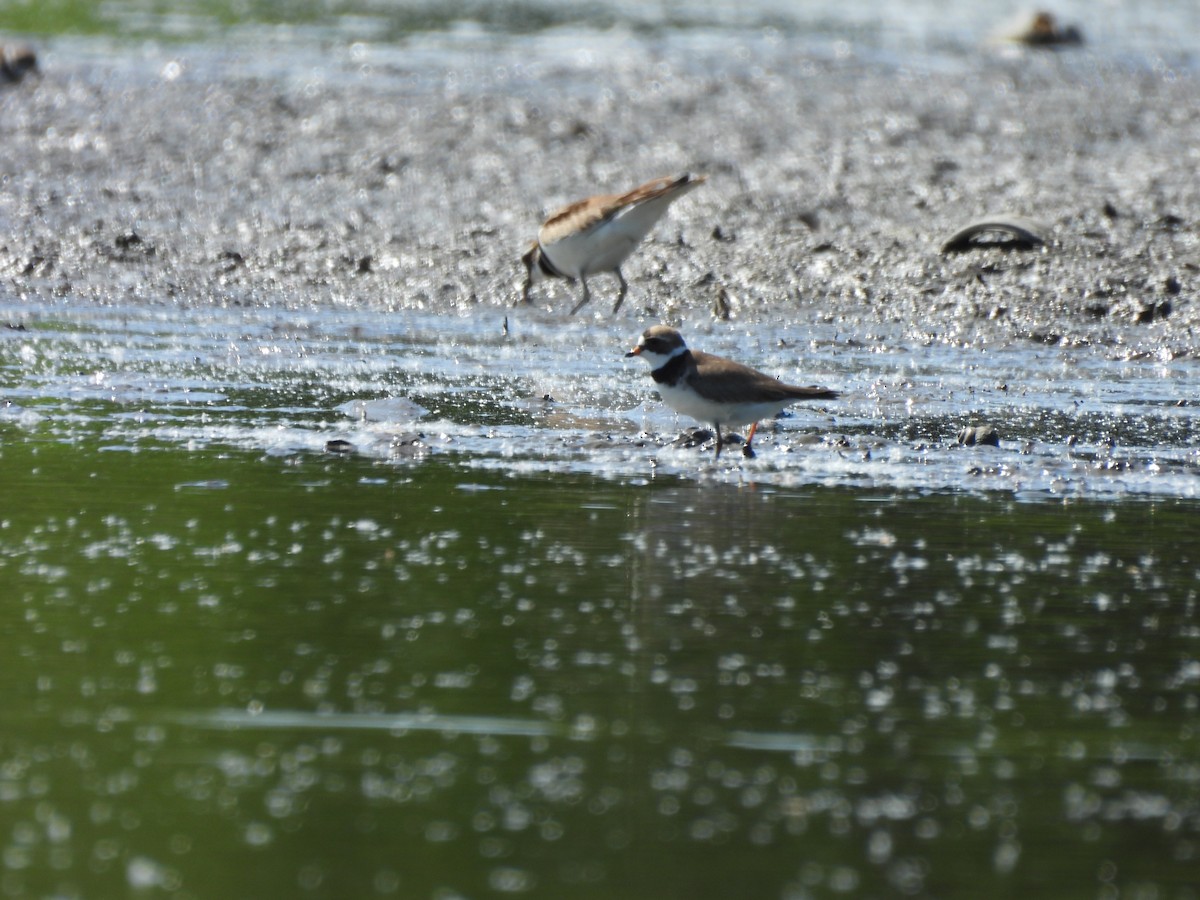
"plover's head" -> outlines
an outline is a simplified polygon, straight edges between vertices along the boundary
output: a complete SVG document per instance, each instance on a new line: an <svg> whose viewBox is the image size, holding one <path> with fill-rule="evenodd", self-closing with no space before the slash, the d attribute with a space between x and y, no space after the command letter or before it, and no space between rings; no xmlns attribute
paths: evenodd
<svg viewBox="0 0 1200 900"><path fill-rule="evenodd" d="M646 360L652 370L656 370L673 358L687 352L687 347L683 337L678 330L664 325L656 325L649 328L640 336L636 347L627 353L625 357L639 356Z"/></svg>

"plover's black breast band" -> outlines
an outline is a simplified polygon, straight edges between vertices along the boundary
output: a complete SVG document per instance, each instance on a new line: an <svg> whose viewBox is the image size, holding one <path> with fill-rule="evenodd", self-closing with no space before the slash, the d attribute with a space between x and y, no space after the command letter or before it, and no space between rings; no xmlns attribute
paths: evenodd
<svg viewBox="0 0 1200 900"><path fill-rule="evenodd" d="M674 385L683 380L686 376L692 364L691 351L686 351L674 357L657 369L651 371L651 376L656 383Z"/></svg>

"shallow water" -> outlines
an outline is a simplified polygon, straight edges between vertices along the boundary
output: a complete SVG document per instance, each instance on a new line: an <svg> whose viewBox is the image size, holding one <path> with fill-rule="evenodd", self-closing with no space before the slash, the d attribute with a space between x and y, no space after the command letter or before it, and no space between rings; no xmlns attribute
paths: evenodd
<svg viewBox="0 0 1200 900"><path fill-rule="evenodd" d="M951 895L1096 897L1117 886L1191 897L1200 788L1193 750L1197 721L1195 505L1177 503L1035 503L817 488L795 492L667 482L636 489L585 476L512 476L434 461L398 468L363 459L168 448L88 452L57 441L5 441L9 507L0 525L0 552L7 588L3 782L6 894L93 896L152 889L171 896L487 896L703 896Z"/></svg>
<svg viewBox="0 0 1200 900"><path fill-rule="evenodd" d="M466 317L359 312L63 310L27 314L28 330L0 334L5 409L0 420L0 574L6 586L0 788L5 896L544 897L1119 896L1193 897L1200 835L1198 604L1194 440L1171 399L1184 375L1165 362L1142 375L1089 350L959 347L947 341L850 343L826 324L767 331L749 326L707 336L722 350L751 347L767 367L844 387L847 399L764 428L757 460L669 446L684 425L659 409L639 360L624 360L628 322L564 322L523 310ZM986 415L1006 438L999 449L956 446L964 405ZM329 439L351 441L353 453L326 453Z"/></svg>
<svg viewBox="0 0 1200 900"><path fill-rule="evenodd" d="M820 321L683 325L692 345L744 359L794 382L827 384L846 393L843 399L798 407L761 430L752 461L732 451L714 460L711 442L697 448L677 442L698 423L677 417L656 398L643 363L623 358L644 324L631 319L564 321L557 312L482 307L467 313L380 312L349 309L195 311L188 314L135 308L87 310L66 306L59 312L30 309L28 331L5 331L0 346L6 421L31 435L70 441L86 439L131 449L148 440L188 448L227 446L279 454L323 451L329 440L346 441L355 453L383 462L445 457L464 467L527 474L548 471L596 475L635 485L663 475L736 484L995 491L1033 496L1155 496L1195 498L1200 487L1200 447L1192 425L1192 361L1127 359L1105 346L1059 347L988 336L986 322L948 327L949 334L893 324L847 333ZM984 422L998 429L1000 447L963 447L956 440L961 428Z"/></svg>

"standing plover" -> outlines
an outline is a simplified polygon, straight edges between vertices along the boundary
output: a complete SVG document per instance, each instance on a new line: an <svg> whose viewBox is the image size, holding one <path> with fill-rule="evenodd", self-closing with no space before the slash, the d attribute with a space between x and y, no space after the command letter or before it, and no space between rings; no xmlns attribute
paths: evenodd
<svg viewBox="0 0 1200 900"><path fill-rule="evenodd" d="M721 427L752 424L742 451L745 456L753 456L752 443L759 420L776 415L791 403L807 400L836 399L840 392L822 387L789 385L755 369L725 358L689 349L679 331L664 325L656 325L647 329L626 357L641 356L650 366L652 377L664 402L678 412L714 427L716 434L716 457L720 455L723 445Z"/></svg>

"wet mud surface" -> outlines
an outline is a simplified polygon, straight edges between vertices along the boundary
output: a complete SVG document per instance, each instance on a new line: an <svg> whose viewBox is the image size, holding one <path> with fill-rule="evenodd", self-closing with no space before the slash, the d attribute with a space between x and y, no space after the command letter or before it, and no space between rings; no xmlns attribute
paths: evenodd
<svg viewBox="0 0 1200 900"><path fill-rule="evenodd" d="M1011 450L1110 460L1114 446L1136 445L1135 469L1163 463L1194 493L1198 451L1193 429L1200 265L1197 86L1193 74L1108 61L1092 53L986 49L956 65L917 70L839 55L814 59L770 38L554 36L439 47L329 47L314 55L275 51L261 59L209 49L71 55L69 43L44 50L40 75L0 93L6 131L0 176L0 289L9 346L90 325L122 341L112 322L146 317L198 391L214 374L188 365L191 339L201 333L223 356L280 354L316 381L345 374L348 357L369 357L372 378L338 402L411 394L413 386L471 383L486 399L458 418L471 425L516 424L518 449L566 443L586 456L615 429L624 450L645 430L665 448L696 423L663 413L642 370L619 359L648 322L679 324L693 345L734 357L791 380L840 388L847 400L779 427L797 441L817 440L858 460L920 459L930 445L957 453L960 429L992 424ZM569 318L577 293L562 282L536 286L533 306L515 306L523 276L519 256L546 213L587 193L625 189L650 177L688 170L706 174L710 182L676 205L624 267L631 293L618 317L609 316L616 279L593 278L593 304ZM992 214L1039 223L1048 239L1041 247L997 240L946 253L942 245L963 227ZM122 365L136 369L151 347L127 340ZM315 446L355 435L314 435ZM428 423L448 416L435 402Z"/></svg>

